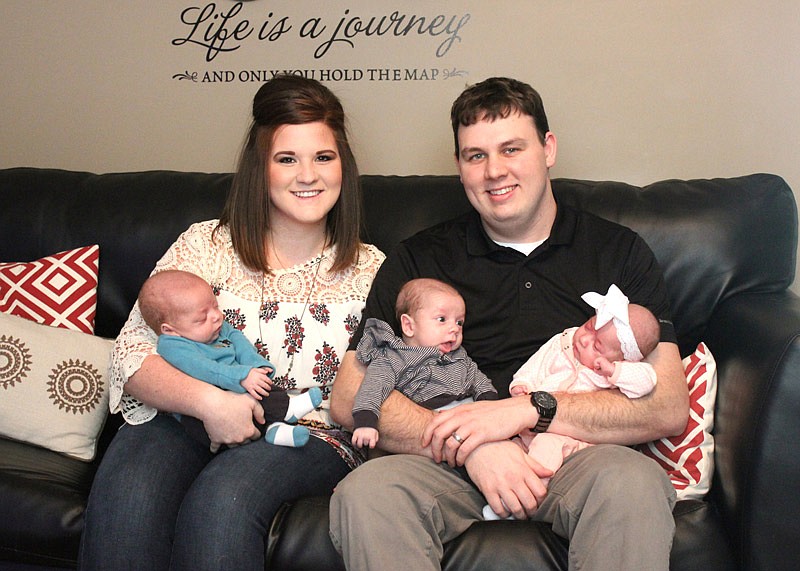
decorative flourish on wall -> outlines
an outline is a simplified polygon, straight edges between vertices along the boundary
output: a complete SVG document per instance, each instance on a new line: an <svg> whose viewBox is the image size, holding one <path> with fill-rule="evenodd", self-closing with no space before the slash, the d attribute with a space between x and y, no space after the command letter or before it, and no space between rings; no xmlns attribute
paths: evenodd
<svg viewBox="0 0 800 571"><path fill-rule="evenodd" d="M442 70L442 75L443 79L449 79L453 77L462 77L469 74L464 70L459 70L454 67L451 71L446 69Z"/></svg>
<svg viewBox="0 0 800 571"><path fill-rule="evenodd" d="M197 82L198 72L191 72L185 71L185 72L173 75L171 78L181 80L189 80L193 82Z"/></svg>

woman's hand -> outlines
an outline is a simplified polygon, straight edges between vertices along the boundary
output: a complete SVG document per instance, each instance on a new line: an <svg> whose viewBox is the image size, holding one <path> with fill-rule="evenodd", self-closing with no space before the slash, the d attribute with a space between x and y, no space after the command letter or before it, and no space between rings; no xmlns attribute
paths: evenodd
<svg viewBox="0 0 800 571"><path fill-rule="evenodd" d="M538 415L527 398L509 398L496 401L481 401L462 405L435 414L424 430L421 443L423 447L430 446L433 459L438 463L445 459L450 466L463 465L469 455L483 443L507 440L527 428L535 425Z"/></svg>
<svg viewBox="0 0 800 571"><path fill-rule="evenodd" d="M261 434L254 422L261 424L265 423L264 411L260 404L246 393L239 394L228 391L217 390L210 393L201 419L212 443L212 450L223 444L233 446L259 439Z"/></svg>

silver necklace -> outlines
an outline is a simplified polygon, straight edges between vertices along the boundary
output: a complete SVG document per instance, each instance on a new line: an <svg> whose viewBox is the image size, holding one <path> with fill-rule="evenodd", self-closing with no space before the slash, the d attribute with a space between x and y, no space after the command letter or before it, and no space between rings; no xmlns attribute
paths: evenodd
<svg viewBox="0 0 800 571"><path fill-rule="evenodd" d="M323 249L319 256L310 263L316 264L316 267L310 288L305 300L298 322L298 326L302 328L303 319L310 303L310 299L315 289L322 262L325 258L324 253L324 244ZM263 344L262 323L262 314L264 307L265 288L266 278L266 272L262 272L261 294L260 298L258 318L259 339ZM289 362L288 367L284 376L288 379L288 377L293 368L294 363L294 359L298 351L296 349L289 357Z"/></svg>

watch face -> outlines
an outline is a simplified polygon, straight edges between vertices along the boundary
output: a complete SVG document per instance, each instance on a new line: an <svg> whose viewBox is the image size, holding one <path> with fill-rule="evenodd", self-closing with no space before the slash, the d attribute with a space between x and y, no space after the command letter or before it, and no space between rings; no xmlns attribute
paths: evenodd
<svg viewBox="0 0 800 571"><path fill-rule="evenodd" d="M541 391L537 391L534 395L535 400L537 405L538 405L544 409L551 410L555 408L557 403L556 399L548 392Z"/></svg>

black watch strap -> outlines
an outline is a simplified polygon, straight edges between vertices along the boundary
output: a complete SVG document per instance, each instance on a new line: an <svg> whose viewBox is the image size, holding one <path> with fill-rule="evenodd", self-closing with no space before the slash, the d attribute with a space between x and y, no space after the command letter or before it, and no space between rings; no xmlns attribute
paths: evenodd
<svg viewBox="0 0 800 571"><path fill-rule="evenodd" d="M552 421L552 418L549 418L540 414L539 419L533 429L533 433L542 433L547 432Z"/></svg>
<svg viewBox="0 0 800 571"><path fill-rule="evenodd" d="M537 410L539 417L537 422L532 431L536 433L542 433L547 431L555 415L557 408L557 401L553 395L545 391L537 391L531 394L531 403Z"/></svg>

